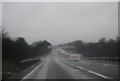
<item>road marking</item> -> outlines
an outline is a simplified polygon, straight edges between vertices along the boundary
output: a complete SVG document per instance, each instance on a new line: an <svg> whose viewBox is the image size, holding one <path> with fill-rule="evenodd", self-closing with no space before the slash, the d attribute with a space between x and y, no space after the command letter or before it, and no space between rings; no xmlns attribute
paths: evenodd
<svg viewBox="0 0 120 81"><path fill-rule="evenodd" d="M21 81L25 79L37 69L45 62L45 60L34 69L30 72L24 77L23 77Z"/></svg>
<svg viewBox="0 0 120 81"><path fill-rule="evenodd" d="M105 79L112 79L112 78L104 76L105 75L100 74L90 70L84 68L80 66L75 66L77 65L66 63L68 64L75 67L86 71L93 74Z"/></svg>

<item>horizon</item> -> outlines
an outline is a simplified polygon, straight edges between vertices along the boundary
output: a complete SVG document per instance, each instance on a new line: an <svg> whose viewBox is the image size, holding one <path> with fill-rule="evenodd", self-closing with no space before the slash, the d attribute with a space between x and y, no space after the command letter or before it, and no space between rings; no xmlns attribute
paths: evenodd
<svg viewBox="0 0 120 81"><path fill-rule="evenodd" d="M73 3L65 2L67 3L62 2L62 3L57 2L53 2L49 3L50 2L29 3L25 2L27 3L21 2L23 3L6 2L8 3L2 3L2 9L3 13L4 13L2 17L3 19L3 26L12 38L23 37L24 37L29 44L33 43L33 42L41 40L45 40L49 41L52 45L57 45L66 43L71 42L77 40L81 40L87 42L94 42L98 41L102 38L104 37L108 40L111 39L115 39L118 34L118 3L116 2L91 2L87 3L83 2Z"/></svg>

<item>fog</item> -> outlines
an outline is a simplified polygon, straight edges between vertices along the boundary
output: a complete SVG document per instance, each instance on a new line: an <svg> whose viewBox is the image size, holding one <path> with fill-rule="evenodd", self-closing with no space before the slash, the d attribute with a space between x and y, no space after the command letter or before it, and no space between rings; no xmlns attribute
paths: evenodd
<svg viewBox="0 0 120 81"><path fill-rule="evenodd" d="M2 24L2 4L0 2L0 45L1 45L1 36L2 26L1 28ZM0 46L0 47L1 47L1 46Z"/></svg>
<svg viewBox="0 0 120 81"><path fill-rule="evenodd" d="M17 37L23 37L30 43L40 40L47 40L53 44L54 45L65 43L76 40L82 40L86 42L91 42L97 41L103 37L107 38L108 39L115 38L118 34L118 3L112 2L70 2L37 2L18 2L20 3L12 2L2 3L2 14L3 12L2 19L2 24L4 28L8 31L10 36L14 38Z"/></svg>

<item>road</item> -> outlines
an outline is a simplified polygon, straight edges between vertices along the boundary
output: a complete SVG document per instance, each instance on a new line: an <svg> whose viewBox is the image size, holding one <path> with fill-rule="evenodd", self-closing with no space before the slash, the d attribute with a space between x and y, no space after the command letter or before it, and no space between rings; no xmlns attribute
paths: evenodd
<svg viewBox="0 0 120 81"><path fill-rule="evenodd" d="M25 76L24 75L23 79L112 79L106 75L106 76L100 74L93 71L95 69L91 70L90 70L87 68L80 67L82 66L77 64L81 64L80 63L74 62L74 63L69 61L69 59L60 55L56 50L53 50L51 54L45 59L43 63L41 63ZM113 73L115 73L118 71L115 69L116 72ZM86 63L89 65L88 63L90 62ZM118 74L114 75L117 76L117 75ZM82 65L82 60L81 62ZM97 69L99 69L98 67Z"/></svg>

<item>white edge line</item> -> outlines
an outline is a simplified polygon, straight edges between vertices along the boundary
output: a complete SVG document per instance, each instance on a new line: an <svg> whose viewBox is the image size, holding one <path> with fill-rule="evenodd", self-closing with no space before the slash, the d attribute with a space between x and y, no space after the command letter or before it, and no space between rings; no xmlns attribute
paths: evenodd
<svg viewBox="0 0 120 81"><path fill-rule="evenodd" d="M23 77L21 81L25 79L37 69L39 68L37 67L40 67L45 61L45 60L34 69L30 72L24 77Z"/></svg>
<svg viewBox="0 0 120 81"><path fill-rule="evenodd" d="M98 76L103 78L106 79L112 79L112 78L104 76L104 75L97 73L92 71L79 66L73 65L75 64L69 64L71 65L80 69L82 69L88 72ZM66 63L68 64L70 63Z"/></svg>

